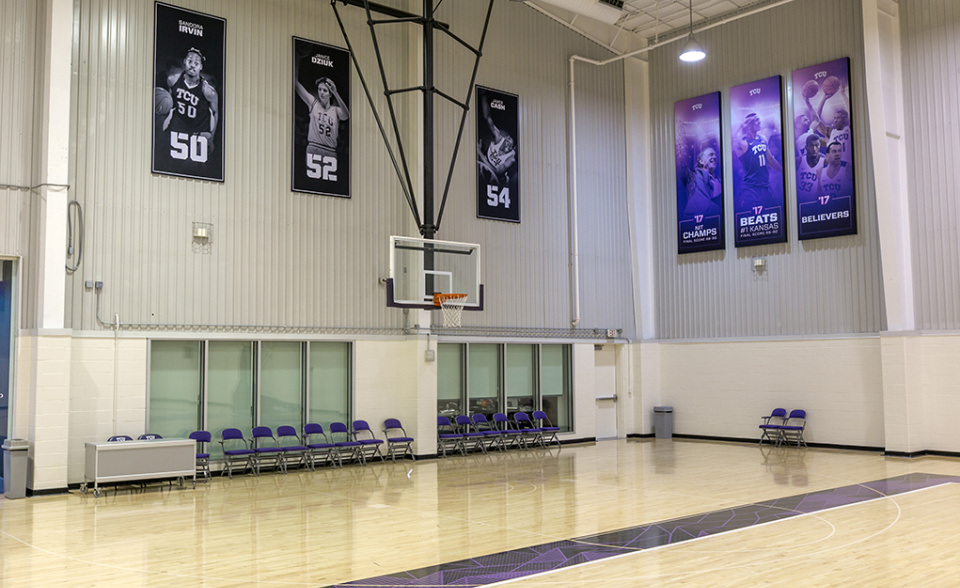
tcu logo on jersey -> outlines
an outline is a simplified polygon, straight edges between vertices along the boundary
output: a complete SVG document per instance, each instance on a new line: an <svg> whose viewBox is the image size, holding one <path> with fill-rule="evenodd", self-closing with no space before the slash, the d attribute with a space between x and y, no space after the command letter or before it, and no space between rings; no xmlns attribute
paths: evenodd
<svg viewBox="0 0 960 588"><path fill-rule="evenodd" d="M697 103L699 104L695 104L692 106L692 110L695 111L702 109L703 106L702 103Z"/></svg>
<svg viewBox="0 0 960 588"><path fill-rule="evenodd" d="M767 152L767 144L758 144L753 146L752 146L751 150L753 154L763 154Z"/></svg>
<svg viewBox="0 0 960 588"><path fill-rule="evenodd" d="M177 88L177 99L181 101L187 102L194 106L196 106L199 102L199 98L195 95L189 91L183 88Z"/></svg>
<svg viewBox="0 0 960 588"><path fill-rule="evenodd" d="M749 95L752 96L758 95L761 93L761 89L760 88L750 89Z"/></svg>
<svg viewBox="0 0 960 588"><path fill-rule="evenodd" d="M814 74L814 79L824 78L828 75L826 71L821 71Z"/></svg>

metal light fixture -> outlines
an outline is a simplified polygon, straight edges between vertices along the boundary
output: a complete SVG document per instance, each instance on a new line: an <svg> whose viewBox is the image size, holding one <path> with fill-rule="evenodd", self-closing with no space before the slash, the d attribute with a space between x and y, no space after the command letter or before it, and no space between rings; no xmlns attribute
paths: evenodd
<svg viewBox="0 0 960 588"><path fill-rule="evenodd" d="M689 0L690 30L689 38L682 48L679 57L683 62L696 62L705 58L706 54L704 49L695 39L693 33L693 23L692 0Z"/></svg>

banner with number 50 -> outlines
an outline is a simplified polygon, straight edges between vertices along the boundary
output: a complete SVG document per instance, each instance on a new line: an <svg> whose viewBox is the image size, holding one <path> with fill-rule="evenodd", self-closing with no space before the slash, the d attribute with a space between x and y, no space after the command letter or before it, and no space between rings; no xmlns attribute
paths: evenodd
<svg viewBox="0 0 960 588"><path fill-rule="evenodd" d="M477 116L477 176L478 188L477 217L520 223L519 156L519 100L517 95L477 86L476 90Z"/></svg>
<svg viewBox="0 0 960 588"><path fill-rule="evenodd" d="M225 19L164 4L157 2L155 8L154 84L152 172L222 182L224 178L224 87Z"/></svg>

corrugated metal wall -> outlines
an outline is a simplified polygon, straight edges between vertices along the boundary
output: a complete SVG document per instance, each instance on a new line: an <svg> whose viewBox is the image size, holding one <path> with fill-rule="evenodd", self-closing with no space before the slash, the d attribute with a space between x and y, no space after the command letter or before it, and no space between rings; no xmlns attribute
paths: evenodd
<svg viewBox="0 0 960 588"><path fill-rule="evenodd" d="M30 198L33 193L19 188L34 185L32 164L34 152L34 118L40 102L35 93L39 68L37 62L37 35L38 9L35 0L4 0L0 5L0 187L0 255L22 255L25 247L22 237L28 224Z"/></svg>
<svg viewBox="0 0 960 588"><path fill-rule="evenodd" d="M386 308L380 278L388 273L388 235L417 233L355 72L352 84L352 199L346 200L290 192L291 35L344 47L330 4L314 0L185 0L178 5L227 18L227 62L225 78L226 183L216 184L150 174L153 1L80 0L78 12L76 125L74 153L77 194L87 216L87 250L83 267L68 284L68 324L74 328L97 329L94 293L83 288L83 280L104 280L100 317L111 322L116 312L124 323L309 326L375 328L402 326L402 312ZM478 83L521 95L522 225L476 220L474 153L476 138L472 111L439 238L481 243L488 309L464 321L489 326L568 327L570 318L566 188L566 57L571 53L599 53L589 42L518 3L497 2ZM611 244L590 252L605 267L583 274L584 283L601 278L611 280L594 299L607 309L584 316L602 327L633 324L628 259L617 247L627 243L624 191L622 76L616 67L584 77L593 87L578 111L606 121L580 142L582 152L596 151L595 180L584 180L584 209L604 209L580 229L582 242L601 239ZM406 25L377 29L392 84L406 87L417 83L416 37ZM340 6L354 47L374 94L379 94L376 65L361 9ZM478 37L484 2L445 2L438 16L470 41ZM465 86L443 87L447 80L463 79L463 60L443 50L437 62L438 87L461 99ZM438 121L438 154L449 153L455 136L455 118L442 109ZM214 224L212 245L200 248L191 241L191 225L196 221ZM408 150L417 124L414 98L399 98L401 114L407 115ZM438 156L438 181L441 187L447 160Z"/></svg>
<svg viewBox="0 0 960 588"><path fill-rule="evenodd" d="M960 170L956 162L960 147L960 75L957 70L960 59L960 5L952 0L902 0L900 4L905 117L914 255L916 320L919 328L927 330L954 330L960 328L960 207L957 202L960 185Z"/></svg>
<svg viewBox="0 0 960 588"><path fill-rule="evenodd" d="M878 332L884 328L878 231L867 140L860 2L856 0L802 0L699 33L697 38L708 50L707 60L691 66L678 61L679 42L654 51L650 58L651 113L653 126L655 211L657 294L657 337L665 339L811 335ZM858 235L800 242L797 238L795 190L788 188L787 201L788 243L735 249L733 241L730 160L729 88L780 73L786 80L784 144L793 139L790 74L793 70L846 56L851 58L851 104L856 153ZM722 93L725 174L727 201L726 249L722 251L677 255L673 103L719 89ZM758 275L753 271L753 257L766 258L766 271ZM788 187L793 182L792 166L786 165Z"/></svg>
<svg viewBox="0 0 960 588"><path fill-rule="evenodd" d="M603 60L612 54L522 4L497 1L476 83L520 96L520 146L521 224L476 219L475 187L476 111L470 112L462 147L464 154L455 171L454 186L443 217L440 238L482 244L483 270L487 309L482 313L465 313L464 324L569 328L573 313L570 272L570 224L568 183L569 91L569 58L572 54ZM626 194L624 94L622 64L599 67L580 63L576 71L581 309L581 327L624 327L624 336L634 336L634 324ZM479 28L486 1L444 3L437 17ZM459 98L469 76L469 60L457 59L450 50L438 63L438 80L453 82ZM457 120L453 108L446 108L438 126L438 154L452 150ZM438 175L438 183L447 172L444 166Z"/></svg>

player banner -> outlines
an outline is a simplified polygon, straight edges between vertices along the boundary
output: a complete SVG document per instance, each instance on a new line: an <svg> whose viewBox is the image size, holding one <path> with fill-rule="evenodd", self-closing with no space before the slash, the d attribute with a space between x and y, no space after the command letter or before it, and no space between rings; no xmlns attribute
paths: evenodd
<svg viewBox="0 0 960 588"><path fill-rule="evenodd" d="M293 37L293 94L292 187L293 191L350 198L350 123L350 52L344 49Z"/></svg>
<svg viewBox="0 0 960 588"><path fill-rule="evenodd" d="M837 60L794 71L792 76L796 147L795 153L798 231L800 240L856 234L855 193L853 166L853 149L850 116L849 81L849 58L842 58Z"/></svg>
<svg viewBox="0 0 960 588"><path fill-rule="evenodd" d="M680 254L724 248L724 200L720 140L721 131L720 94L716 92L675 103L675 135L678 248Z"/></svg>
<svg viewBox="0 0 960 588"><path fill-rule="evenodd" d="M476 87L477 117L477 176L478 188L477 217L520 223L519 163L518 158L519 96L479 86Z"/></svg>
<svg viewBox="0 0 960 588"><path fill-rule="evenodd" d="M735 242L736 247L785 242L787 238L785 217L782 145L781 136L781 76L774 76L765 79L731 88L730 94Z"/></svg>
<svg viewBox="0 0 960 588"><path fill-rule="evenodd" d="M157 2L155 6L154 70L154 110L152 172L222 182L224 178L223 86L225 45L225 19L164 4Z"/></svg>

